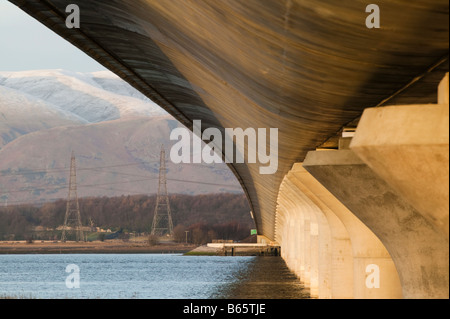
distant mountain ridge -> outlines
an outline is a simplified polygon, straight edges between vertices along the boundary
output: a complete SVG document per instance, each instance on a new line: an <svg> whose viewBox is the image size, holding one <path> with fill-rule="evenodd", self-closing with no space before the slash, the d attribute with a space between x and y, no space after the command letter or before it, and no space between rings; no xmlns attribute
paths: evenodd
<svg viewBox="0 0 450 319"><path fill-rule="evenodd" d="M156 104L111 72L106 71L90 73L80 73L61 70L41 70L39 71L5 72L0 72L0 86L17 90L49 103L63 111L68 112L85 120L90 123L94 123L136 116L145 116L166 115L167 113Z"/></svg>
<svg viewBox="0 0 450 319"><path fill-rule="evenodd" d="M59 126L76 125L85 124L89 122L72 113L63 110L47 102L16 90L0 86L0 149L5 145L22 135L41 130Z"/></svg>
<svg viewBox="0 0 450 319"><path fill-rule="evenodd" d="M158 106L119 78L110 72L78 73L56 70L19 72L0 72L0 205L28 202L42 202L66 197L68 189L68 173L71 151L76 153L78 171L77 176L79 196L114 196L157 193L160 146L165 145L169 192L193 195L220 192L242 193L238 181L225 164L185 164L175 165L169 161L170 148L176 141L169 140L171 130L182 125Z"/></svg>

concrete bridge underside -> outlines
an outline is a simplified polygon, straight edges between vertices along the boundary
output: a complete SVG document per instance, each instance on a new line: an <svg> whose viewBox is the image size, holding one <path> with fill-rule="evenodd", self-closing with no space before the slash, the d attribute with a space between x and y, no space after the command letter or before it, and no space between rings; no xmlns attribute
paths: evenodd
<svg viewBox="0 0 450 319"><path fill-rule="evenodd" d="M194 120L201 120L204 128L279 128L278 171L271 175L260 175L259 164L233 164L229 166L238 178L250 202L261 241L277 241L288 264L310 288L313 296L323 298L448 298L448 77L444 78L448 70L449 3L445 0L380 0L382 28L369 30L365 25L367 3L363 1L262 0L181 0L161 1L151 0L69 1L79 5L81 13L81 29L68 29L65 24L67 0L9 0L111 70L156 102L189 128ZM353 140L342 138L342 131L357 127Z"/></svg>

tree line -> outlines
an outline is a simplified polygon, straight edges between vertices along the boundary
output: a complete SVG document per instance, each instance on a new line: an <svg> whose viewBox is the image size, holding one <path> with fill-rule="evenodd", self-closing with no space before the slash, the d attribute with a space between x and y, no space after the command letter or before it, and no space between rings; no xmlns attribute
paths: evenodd
<svg viewBox="0 0 450 319"><path fill-rule="evenodd" d="M188 241L201 244L214 239L223 239L240 240L248 236L254 225L250 215L250 209L245 195L237 194L219 193L221 194L191 195L173 194L169 195L175 238L179 242L186 242L186 230L188 237ZM156 195L130 195L117 197L96 197L80 198L79 203L81 218L83 226L92 226L122 233L150 233L156 201ZM55 229L63 225L66 208L66 200L60 200L36 206L30 205L0 207L0 240L23 240L30 236L39 225L44 229Z"/></svg>

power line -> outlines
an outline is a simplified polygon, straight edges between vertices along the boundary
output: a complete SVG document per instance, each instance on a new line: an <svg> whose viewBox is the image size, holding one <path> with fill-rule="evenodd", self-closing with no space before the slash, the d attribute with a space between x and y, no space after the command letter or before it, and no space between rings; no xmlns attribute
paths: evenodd
<svg viewBox="0 0 450 319"><path fill-rule="evenodd" d="M234 188L241 189L241 185L222 184L218 183L206 182L190 180L177 179L171 178L165 178L170 181L188 183L199 184L217 186L221 186L230 188ZM135 177L142 177L142 175L130 174L129 173L115 172L105 171L105 173L108 173L120 175Z"/></svg>
<svg viewBox="0 0 450 319"><path fill-rule="evenodd" d="M31 201L18 200L14 201L12 201L8 200L8 206L5 206L0 204L0 212L5 208L21 206L36 206L45 204L54 203L58 201L64 201L64 202L68 199L61 197L57 198L44 199ZM147 196L157 196L157 194L148 195L148 194L141 192L129 192L131 193L126 195L129 195L134 196L138 195ZM81 201L91 197L94 198L98 198L101 196L88 196L90 197L86 197L80 198ZM118 189L111 189L99 187L99 188L107 190L121 191L125 191L124 190ZM178 194L172 194L174 195L183 195L190 196L192 195L186 194ZM117 195L113 197L119 197L119 195ZM200 195L204 195L202 194L197 194ZM124 194L121 195L124 196Z"/></svg>
<svg viewBox="0 0 450 319"><path fill-rule="evenodd" d="M112 182L96 184L78 185L79 187L86 188L93 188L102 189L115 192L123 192L127 194L133 193L136 194L142 194L147 192L136 192L109 187L109 189L101 186L105 186L143 182L156 179L159 177L147 177L140 175L114 171L104 171L105 169L123 167L127 167L141 165L146 165L158 162L158 161L145 161L140 162L116 164L103 166L79 168L76 170L81 171L96 171L111 174L141 178L137 180L131 180L116 182ZM60 185L52 187L51 188L48 183L35 186L30 186L19 189L7 190L3 187L2 194L7 195L17 193L24 193L38 190L43 192L54 191L66 188L69 184ZM28 175L45 174L69 172L71 168L62 167L60 168L34 169L30 169L23 172L0 173L0 177L17 176ZM241 190L241 186L237 185L223 184L199 181L178 179L174 178L168 178L166 179L175 182L198 184L204 185L221 186L230 189L236 189ZM63 198L55 198L30 202L18 201L11 201L8 197L8 203L16 206L19 205L25 205L42 204L51 201L61 200ZM228 168L221 168L218 170L228 171Z"/></svg>
<svg viewBox="0 0 450 319"><path fill-rule="evenodd" d="M25 172L2 173L1 172L0 177L28 175L47 173L64 172L69 172L71 168L53 168L49 169L30 169ZM138 162L134 163L120 164L105 166L93 167L81 168L77 169L78 171L95 170L106 168L114 168L119 167L134 166L144 164L152 163L156 163L156 161L149 161L145 162Z"/></svg>
<svg viewBox="0 0 450 319"><path fill-rule="evenodd" d="M178 182L190 183L208 185L217 186L221 186L231 188L242 189L240 185L235 185L223 184L206 182L196 181L185 180L177 179L167 178L167 180Z"/></svg>
<svg viewBox="0 0 450 319"><path fill-rule="evenodd" d="M78 187L88 188L93 187L112 185L121 184L134 183L147 181L157 179L156 177L151 177L153 178L148 178L137 180L126 181L114 182L99 184L90 184L80 185L79 183ZM27 192L36 190L40 189L44 189L44 191L55 190L67 188L68 184L58 186L49 188L42 187L30 186L25 189L6 191L5 190L1 193L7 194L14 193Z"/></svg>
<svg viewBox="0 0 450 319"><path fill-rule="evenodd" d="M53 187L46 187L46 185L33 186L29 186L26 188L15 190L3 190L2 193L5 194L21 193L39 190L47 191L56 190L67 188L69 184L65 184ZM78 187L88 188L104 186L122 184L135 183L158 179L158 177L150 177L142 179L127 181L113 182L98 184L79 184ZM171 178L167 178L167 180L177 182L197 184L205 185L218 186L235 189L240 189L242 188L238 185L225 184L206 182L189 180L175 179ZM132 175L137 177L139 175Z"/></svg>
<svg viewBox="0 0 450 319"><path fill-rule="evenodd" d="M60 167L58 168L43 168L27 169L23 172L0 173L0 177L15 176L29 175L40 174L44 174L62 172L62 173L70 171L70 168L64 167ZM84 171L104 169L109 168L124 167L150 164L151 163L156 163L160 162L155 160L153 161L144 161L132 163L117 164L105 166L78 168L77 171ZM229 168L221 168L217 170L229 171ZM116 173L119 174L121 173Z"/></svg>

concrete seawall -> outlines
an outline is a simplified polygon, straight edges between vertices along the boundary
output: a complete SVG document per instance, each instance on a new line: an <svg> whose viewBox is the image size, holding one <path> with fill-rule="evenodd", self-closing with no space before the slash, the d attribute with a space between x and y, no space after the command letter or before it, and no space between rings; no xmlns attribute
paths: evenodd
<svg viewBox="0 0 450 319"><path fill-rule="evenodd" d="M252 243L209 243L209 244L201 246L185 254L186 255L203 255L226 256L280 256L280 246L276 245L272 245Z"/></svg>

